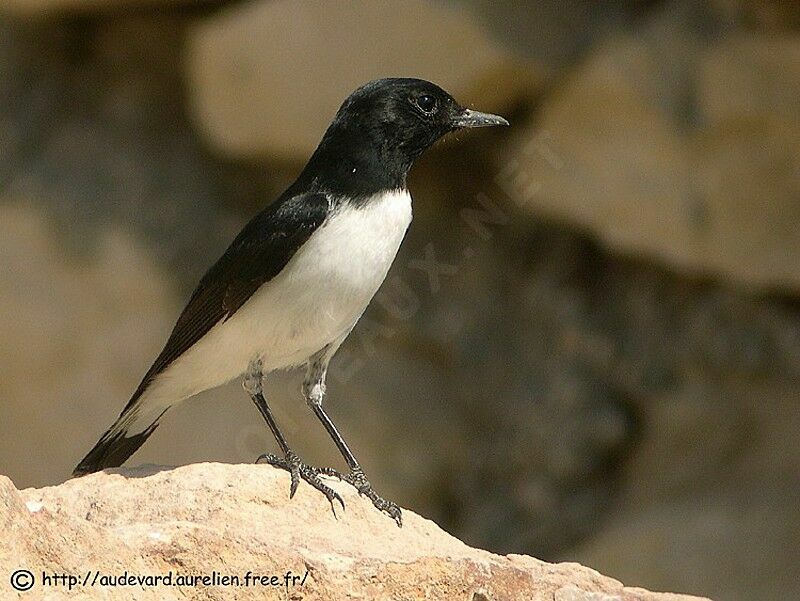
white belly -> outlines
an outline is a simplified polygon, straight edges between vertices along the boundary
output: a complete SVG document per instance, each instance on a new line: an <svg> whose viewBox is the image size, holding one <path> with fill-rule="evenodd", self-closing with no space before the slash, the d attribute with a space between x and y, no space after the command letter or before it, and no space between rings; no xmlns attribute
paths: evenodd
<svg viewBox="0 0 800 601"><path fill-rule="evenodd" d="M154 380L145 394L148 405L172 404L199 392L222 384L241 375L253 359L261 358L265 371L290 367L304 363L311 355L345 335L359 318L382 283L397 252L411 219L411 198L407 191L394 191L369 200L360 207L344 205L337 209L297 252L280 274L260 288L231 318L218 324Z"/></svg>

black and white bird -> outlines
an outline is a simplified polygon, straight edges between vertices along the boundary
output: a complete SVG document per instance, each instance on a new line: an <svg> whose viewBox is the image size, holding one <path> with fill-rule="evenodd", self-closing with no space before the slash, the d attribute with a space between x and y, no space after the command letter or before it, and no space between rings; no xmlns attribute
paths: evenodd
<svg viewBox="0 0 800 601"><path fill-rule="evenodd" d="M332 475L348 482L401 525L400 508L375 493L355 457L323 407L329 361L355 325L386 276L412 218L411 200L405 180L414 160L444 135L457 129L509 124L501 117L464 108L440 87L420 79L394 78L373 81L357 89L344 102L297 180L274 202L253 218L200 281L162 350L118 418L74 470L75 477L122 464L147 440L169 408L196 394L243 376L243 384L276 438L281 455L265 454L258 459L291 472L291 497L302 479L324 494L332 506L343 499L319 477ZM349 473L307 465L290 449L262 393L262 378L271 371L306 366L302 390L305 400L332 438L349 467Z"/></svg>

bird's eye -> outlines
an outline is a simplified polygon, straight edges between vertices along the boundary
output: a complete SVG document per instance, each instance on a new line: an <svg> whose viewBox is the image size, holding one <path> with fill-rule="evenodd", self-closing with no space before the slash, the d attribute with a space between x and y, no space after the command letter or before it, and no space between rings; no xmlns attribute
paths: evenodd
<svg viewBox="0 0 800 601"><path fill-rule="evenodd" d="M415 98L414 102L421 111L427 115L433 114L436 110L438 106L438 102L436 98L431 95L424 94Z"/></svg>

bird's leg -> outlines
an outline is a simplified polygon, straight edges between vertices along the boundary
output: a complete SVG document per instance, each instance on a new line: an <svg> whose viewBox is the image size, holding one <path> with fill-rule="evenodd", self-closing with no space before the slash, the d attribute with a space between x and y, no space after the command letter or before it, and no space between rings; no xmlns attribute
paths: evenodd
<svg viewBox="0 0 800 601"><path fill-rule="evenodd" d="M270 454L263 454L257 458L256 463L263 461L272 465L288 471L291 477L290 498L294 496L301 478L318 490L323 493L330 503L335 516L335 510L334 501L338 501L344 510L344 501L338 493L324 483L320 478L320 474L339 476L324 469L316 468L303 463L295 452L291 450L276 421L263 395L261 361L257 360L251 363L244 377L243 386L266 421L280 448L283 457Z"/></svg>
<svg viewBox="0 0 800 601"><path fill-rule="evenodd" d="M355 487L358 492L371 500L374 506L394 519L398 526L402 526L402 516L400 508L394 503L381 497L373 490L360 465L335 425L323 408L323 402L326 388L325 381L330 354L327 349L323 349L309 360L307 373L303 383L303 394L308 404L333 440L351 471L347 474L340 474L334 470L326 470L322 473L336 476Z"/></svg>

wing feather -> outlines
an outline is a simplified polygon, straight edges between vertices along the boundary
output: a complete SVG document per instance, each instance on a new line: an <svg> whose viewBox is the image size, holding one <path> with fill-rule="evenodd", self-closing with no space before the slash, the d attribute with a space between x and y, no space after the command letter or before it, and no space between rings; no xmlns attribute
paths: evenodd
<svg viewBox="0 0 800 601"><path fill-rule="evenodd" d="M280 273L296 252L323 223L328 215L330 203L324 194L305 194L279 200L249 222L218 261L203 277L180 316L164 348L144 377L125 409L132 405L154 378L201 338L216 324L231 317L259 287L268 282Z"/></svg>

